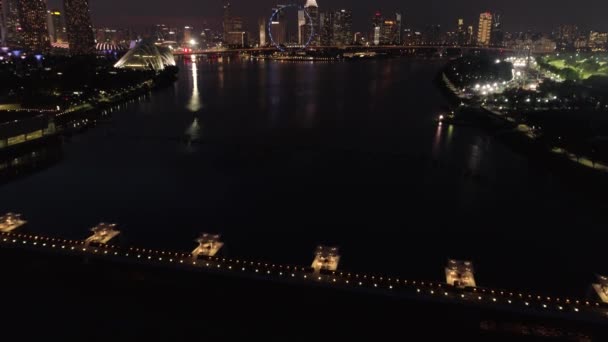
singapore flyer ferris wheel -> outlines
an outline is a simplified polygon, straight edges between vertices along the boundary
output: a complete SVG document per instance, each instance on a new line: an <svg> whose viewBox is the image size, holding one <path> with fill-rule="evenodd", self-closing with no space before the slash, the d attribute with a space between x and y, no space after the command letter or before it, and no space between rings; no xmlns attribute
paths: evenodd
<svg viewBox="0 0 608 342"><path fill-rule="evenodd" d="M279 50L283 52L287 51L285 38L286 32L286 21L284 17L286 12L290 11L294 11L298 13L303 13L305 24L302 26L308 28L304 31L308 32L305 37L301 37L301 43L297 47L301 49L306 49L311 43L316 33L313 20L308 10L302 6L291 3L293 4L279 5L273 11L268 22L267 32L271 44Z"/></svg>

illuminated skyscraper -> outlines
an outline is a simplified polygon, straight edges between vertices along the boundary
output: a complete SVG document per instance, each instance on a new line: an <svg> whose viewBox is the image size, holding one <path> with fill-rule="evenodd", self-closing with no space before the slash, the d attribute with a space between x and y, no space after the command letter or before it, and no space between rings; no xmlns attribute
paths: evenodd
<svg viewBox="0 0 608 342"><path fill-rule="evenodd" d="M230 2L226 2L224 6L223 19L223 33L224 41L226 41L230 32L233 31L232 15L231 10L231 6Z"/></svg>
<svg viewBox="0 0 608 342"><path fill-rule="evenodd" d="M23 47L27 50L32 52L45 53L50 50L50 40L48 35L47 20L47 13L46 2L43 0L20 0L18 9L19 15L19 20L21 27L21 35L23 43Z"/></svg>
<svg viewBox="0 0 608 342"><path fill-rule="evenodd" d="M472 26L468 26L466 36L467 36L466 40L468 45L474 45L475 43L474 27Z"/></svg>
<svg viewBox="0 0 608 342"><path fill-rule="evenodd" d="M457 35L458 46L463 46L467 45L467 36L464 21L464 19L460 18L459 20L458 18Z"/></svg>
<svg viewBox="0 0 608 342"><path fill-rule="evenodd" d="M95 42L89 7L88 0L64 0L64 7L66 14L66 24L68 40L70 47L70 53L73 55L83 55L95 53Z"/></svg>
<svg viewBox="0 0 608 342"><path fill-rule="evenodd" d="M183 31L183 35L182 44L187 45L193 45L190 43L196 43L196 42L193 38L193 27L189 26L185 26Z"/></svg>
<svg viewBox="0 0 608 342"><path fill-rule="evenodd" d="M19 10L19 4L18 0L1 0L0 18L0 22L2 37L2 45L6 45L12 47L21 47L23 42L22 41L21 28Z"/></svg>
<svg viewBox="0 0 608 342"><path fill-rule="evenodd" d="M402 40L403 22L402 24L403 19L403 15L400 11L395 13L396 31L394 37L394 42L397 46L402 44Z"/></svg>
<svg viewBox="0 0 608 342"><path fill-rule="evenodd" d="M489 46L491 42L492 22L493 17L490 12L480 13L479 25L478 30L478 37L477 41L478 45L483 46Z"/></svg>
<svg viewBox="0 0 608 342"><path fill-rule="evenodd" d="M298 10L298 42L301 46L302 45L306 43L308 37L304 37L306 22L306 13L304 9L300 9L302 10Z"/></svg>
<svg viewBox="0 0 608 342"><path fill-rule="evenodd" d="M4 18L3 5L2 0L0 0L0 45L4 45L4 43L6 32L6 28L4 22L5 21Z"/></svg>
<svg viewBox="0 0 608 342"><path fill-rule="evenodd" d="M228 1L224 6L223 25L223 40L225 45L235 47L243 47L248 44L247 33L243 29L244 25L242 17L232 15L232 10L231 5Z"/></svg>
<svg viewBox="0 0 608 342"><path fill-rule="evenodd" d="M272 10L275 14L272 19L273 19L270 25L270 34L275 44L281 45L287 43L287 28L285 14L283 10L283 6L279 6L279 7Z"/></svg>
<svg viewBox="0 0 608 342"><path fill-rule="evenodd" d="M380 45L381 41L383 22L383 20L382 15L380 11L376 12L372 19L372 30L370 35L370 39L369 39L373 45Z"/></svg>
<svg viewBox="0 0 608 342"><path fill-rule="evenodd" d="M499 47L503 46L504 42L504 33L502 27L502 18L501 14L495 13L494 13L493 17L491 35L490 41L492 46Z"/></svg>
<svg viewBox="0 0 608 342"><path fill-rule="evenodd" d="M50 39L52 43L63 43L67 42L66 29L64 22L62 13L58 10L54 9L49 11L48 10L47 18L47 22L49 33Z"/></svg>
<svg viewBox="0 0 608 342"><path fill-rule="evenodd" d="M267 45L267 23L266 18L263 17L258 20L259 36L259 45L262 47Z"/></svg>
<svg viewBox="0 0 608 342"><path fill-rule="evenodd" d="M333 24L332 41L330 45L337 46L353 45L352 22L352 11L345 9L340 9L342 10L335 11L333 17Z"/></svg>
<svg viewBox="0 0 608 342"><path fill-rule="evenodd" d="M313 46L320 44L320 17L319 8L316 0L307 0L304 8L307 13L308 11L308 16L306 16L306 24L303 30L303 36L306 40L310 39Z"/></svg>

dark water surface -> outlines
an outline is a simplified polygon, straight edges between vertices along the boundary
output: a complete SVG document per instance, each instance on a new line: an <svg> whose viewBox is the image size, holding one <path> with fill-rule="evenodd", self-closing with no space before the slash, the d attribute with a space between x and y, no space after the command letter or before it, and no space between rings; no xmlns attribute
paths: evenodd
<svg viewBox="0 0 608 342"><path fill-rule="evenodd" d="M517 289L541 289L543 293L587 295L593 272L608 273L608 263L603 256L607 234L605 203L589 203L575 185L567 186L547 168L511 151L476 127L437 127L433 120L447 103L432 81L444 62L409 59L326 64L255 62L239 60L209 61L200 59L196 62L182 61L180 79L173 87L152 93L148 98L123 106L112 114L112 119L65 144L62 159L52 167L0 186L0 209L22 213L30 222L24 230L74 238L86 237L89 228L101 221L118 222L129 244L191 251L198 232L220 232L226 244L223 255L299 264L310 264L317 243L342 246L342 269L383 273L415 279L443 280L443 267L448 257L471 259L476 263L478 284ZM179 142L185 136L199 141L191 144Z"/></svg>

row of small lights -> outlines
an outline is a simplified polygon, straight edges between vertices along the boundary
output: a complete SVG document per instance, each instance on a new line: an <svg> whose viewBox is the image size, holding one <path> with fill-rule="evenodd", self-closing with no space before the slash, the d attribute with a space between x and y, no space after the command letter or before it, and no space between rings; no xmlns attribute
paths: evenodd
<svg viewBox="0 0 608 342"><path fill-rule="evenodd" d="M193 260L192 254L131 247L123 256L153 261L176 263L201 267L214 267L221 270L223 264L228 263L232 264L225 267L229 270L240 267L242 272L246 272L248 267L253 267L253 271L257 274L265 274L261 268L265 268L267 276L273 274L271 270L279 269L278 276L289 276L290 271L291 278L296 278L296 272L304 272L303 279L318 281L324 281L324 275L316 275L309 273L305 267L279 265L258 262L211 257L206 257L207 261ZM377 288L383 283L388 282L388 289L393 290L395 286L409 286L416 287L416 293L424 295L428 293L419 287L429 288L428 295L441 295L441 290L446 298L451 294L444 289L450 289L445 284L420 281L411 281L405 280L340 272L332 272L332 275L325 275L325 281L338 284L338 278L344 281L345 286L351 284L351 279L355 278L353 285L364 286L363 280L372 282L370 287ZM7 242L27 244L29 239L35 241L30 243L35 246L65 249L77 252L92 252L92 254L121 256L118 248L111 245L105 245L87 248L84 241L53 238L2 232L0 235L5 237L1 241ZM529 307L532 301L538 301L544 309L550 308L547 303L555 302L562 304L562 299L520 293L516 295L512 292L508 292L507 304L515 303L511 298L517 298L524 301L524 306ZM488 290L481 288L473 288L471 296L477 295L477 300L484 300L483 295L492 295L492 302L498 303L497 297L507 297L507 291ZM564 303L570 305L571 304L600 307L598 302L583 301L566 299ZM459 297L464 300L470 299L462 292ZM562 312L566 308L562 305L555 307ZM579 307L573 307L573 312L579 312Z"/></svg>

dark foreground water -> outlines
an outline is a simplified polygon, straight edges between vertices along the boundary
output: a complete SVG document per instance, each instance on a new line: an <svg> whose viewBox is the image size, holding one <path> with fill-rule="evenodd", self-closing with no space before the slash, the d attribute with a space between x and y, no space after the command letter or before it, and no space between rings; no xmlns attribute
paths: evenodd
<svg viewBox="0 0 608 342"><path fill-rule="evenodd" d="M179 82L140 101L128 104L113 112L111 120L64 144L62 157L51 167L0 186L0 210L21 212L30 222L26 230L74 238L86 237L89 228L101 221L118 222L128 244L191 250L199 232L221 233L226 244L224 255L308 265L316 244L340 245L343 256L341 269L377 272L418 279L443 280L443 268L448 257L470 259L476 263L478 284L518 289L540 289L545 293L588 295L593 272L608 273L608 263L603 256L607 236L605 203L585 201L585 192L574 184L566 185L547 168L511 151L476 127L437 127L434 120L446 102L432 81L444 62L406 59L327 64L256 62L238 60L210 61L200 59L196 62L182 61ZM180 141L185 135L198 142L187 144Z"/></svg>

